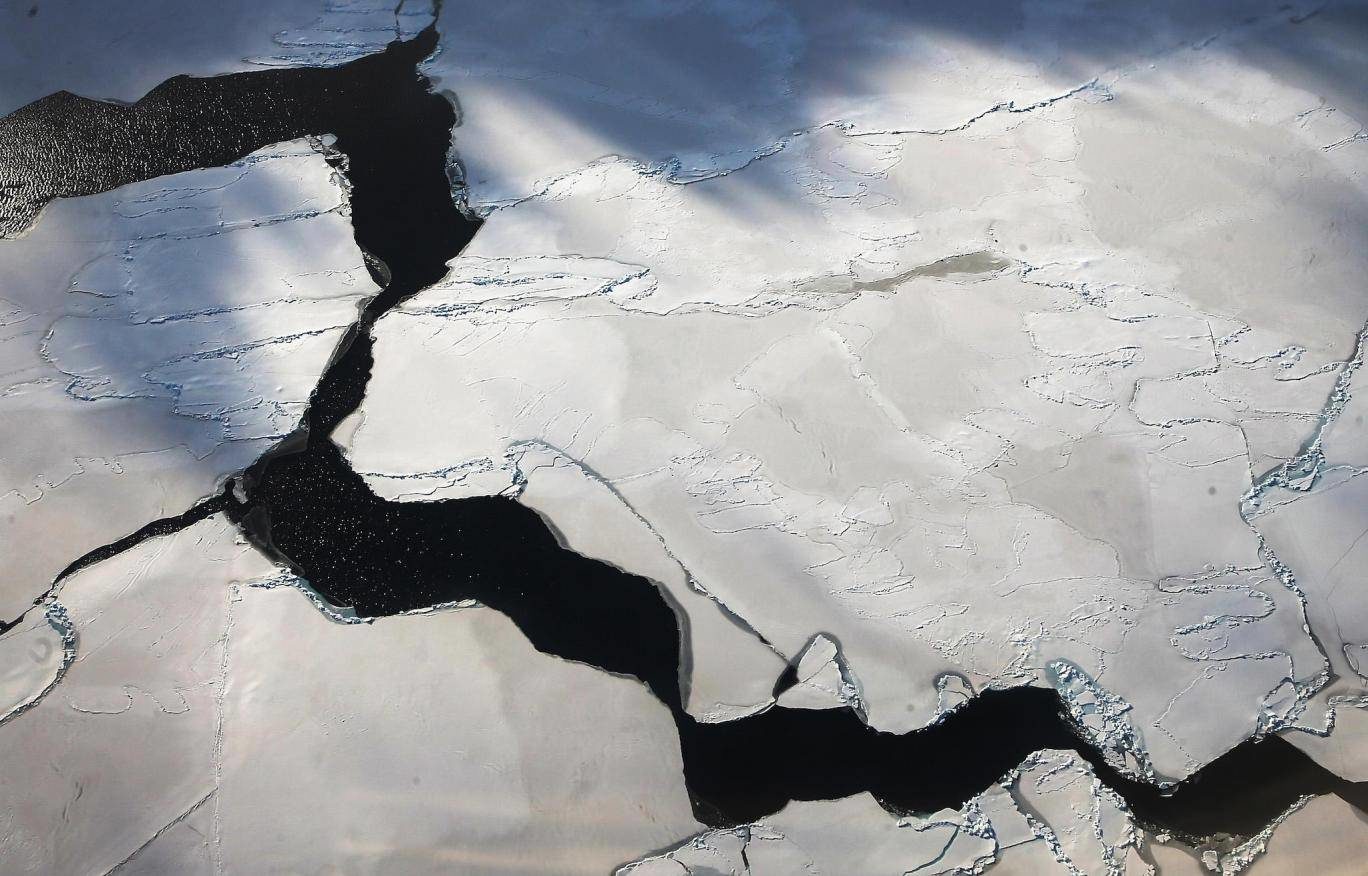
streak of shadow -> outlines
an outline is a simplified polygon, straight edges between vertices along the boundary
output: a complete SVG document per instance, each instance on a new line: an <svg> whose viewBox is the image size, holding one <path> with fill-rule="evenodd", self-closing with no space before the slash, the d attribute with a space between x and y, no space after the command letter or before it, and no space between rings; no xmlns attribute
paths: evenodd
<svg viewBox="0 0 1368 876"><path fill-rule="evenodd" d="M290 278L255 273L299 258L289 247L300 247L309 259L320 235L289 226L253 234L250 245L214 228L216 198L233 201L218 214L310 212L290 186L258 174L245 197L229 185L220 193L193 192L146 208L166 211L173 238L183 215L203 224L184 242L149 240L145 246L163 253L154 270L139 272L129 244L110 237L129 234L124 226L94 218L76 204L63 204L48 220L32 227L51 200L106 192L141 180L233 163L268 145L309 135L334 134L343 149L380 151L400 162L404 145L387 139L415 119L431 119L445 145L453 119L449 105L429 92L414 66L436 46L431 29L420 37L340 67L273 70L201 79L176 76L133 104L112 104L58 92L0 119L0 267L7 273L0 296L20 316L5 331L7 432L15 430L1 465L0 498L10 505L0 517L0 550L8 565L0 590L0 616L42 603L57 579L126 545L198 519L223 500L214 496L182 515L174 508L221 487L225 476L249 464L270 441L235 436L228 425L235 405L270 405L258 383L274 376L251 373L250 363L209 378L185 367L222 406L212 411L202 395L183 407L180 377L163 377L148 369L172 356L269 340L275 328L256 316L261 308L234 309L225 305L291 296ZM128 289L74 289L70 278L91 273L88 252L106 252L102 259L131 276ZM178 329L162 318L204 310L177 347ZM393 233L412 233L425 217L419 209ZM336 306L316 324L303 324L305 331L332 328ZM83 381L137 384L85 392ZM388 276L378 258L367 264L379 286ZM115 532L161 517L110 543ZM172 449L165 465L152 461L163 447ZM337 277L339 294L356 278ZM335 152L332 163L345 170L346 157ZM205 339L193 338L201 321L207 324ZM279 330L283 334L301 328L297 319ZM347 252L324 252L319 256L349 258ZM345 313L340 325L354 324L355 314ZM19 622L6 616L0 632ZM262 287L243 294L241 283Z"/></svg>

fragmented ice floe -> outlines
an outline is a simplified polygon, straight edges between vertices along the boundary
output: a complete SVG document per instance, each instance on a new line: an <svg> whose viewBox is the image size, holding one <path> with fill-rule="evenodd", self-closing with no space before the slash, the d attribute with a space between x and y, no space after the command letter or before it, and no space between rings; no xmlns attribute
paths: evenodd
<svg viewBox="0 0 1368 876"><path fill-rule="evenodd" d="M1263 856L1255 860L1248 872L1249 876L1282 876L1289 873L1312 873L1327 876L1349 876L1361 872L1364 860L1368 860L1368 833L1363 830L1363 816L1340 798L1333 796L1323 796L1310 801L1288 816L1267 841Z"/></svg>
<svg viewBox="0 0 1368 876"><path fill-rule="evenodd" d="M0 376L0 554L5 558L0 587L0 618L12 619L72 561L163 516L179 514L296 427L313 386L363 304L377 289L351 236L345 187L318 152L302 141L263 150L227 167L177 174L94 196L55 202L24 238L0 241Z"/></svg>
<svg viewBox="0 0 1368 876"><path fill-rule="evenodd" d="M836 801L793 803L764 821L734 829L707 831L664 853L645 858L619 869L620 876L662 876L684 872L778 876L789 874L955 874L1064 873L1109 876L1152 873L1142 854L1144 835L1133 823L1125 804L1098 781L1091 769L1071 752L1040 751L958 812L945 811L923 818L897 818L887 813L867 794Z"/></svg>
<svg viewBox="0 0 1368 876"><path fill-rule="evenodd" d="M293 588L256 587L280 575L217 517L170 537L152 540L67 579L50 607L62 610L74 637L63 681L29 710L0 724L0 803L7 814L0 845L7 873L102 872L189 873L221 872L604 873L639 852L696 831L683 781L674 727L666 710L638 683L538 654L508 619L486 609L456 610L350 626L330 622Z"/></svg>
<svg viewBox="0 0 1368 876"><path fill-rule="evenodd" d="M205 522L171 538L156 540L80 572L67 581L46 615L71 630L70 653L62 682L31 708L0 725L0 803L7 815L0 841L6 871L16 873L106 873L177 823L207 806L215 787L216 753L221 729L226 639L231 621L229 582L269 572L272 566L253 551L235 544L230 528L221 522ZM213 834L207 834L166 872L205 872L193 863Z"/></svg>
<svg viewBox="0 0 1368 876"><path fill-rule="evenodd" d="M217 813L228 872L310 872L332 868L341 872L602 874L646 848L659 848L698 829L684 787L677 738L669 714L640 683L538 653L506 617L485 608L458 609L360 624L330 624L293 588L241 590L230 645Z"/></svg>
<svg viewBox="0 0 1368 876"><path fill-rule="evenodd" d="M332 436L377 494L405 502L504 493L538 511L570 549L656 580L682 615L682 679L693 716L720 722L773 706L853 709L880 731L919 729L992 686L1052 686L1083 735L1121 769L1161 781L1184 778L1251 735L1280 731L1339 774L1368 780L1368 618L1355 598L1365 558L1363 330L1368 317L1363 3L1155 3L1098 10L1030 0L971 16L946 4L686 3L470 4L449 0L441 8L442 49L423 67L460 107L453 191L489 221L446 279L380 320L366 403ZM1072 752L1039 752L960 810L897 819L868 796L793 804L755 825L696 833L670 714L637 682L537 653L507 618L477 606L365 622L317 605L215 518L78 572L0 640L0 800L8 814L0 854L15 872L514 871L668 873L1133 873L1194 863L1183 851L1145 844L1126 807ZM373 286L348 228L345 187L309 145L295 142L235 163L55 204L22 240L0 242L0 521L6 565L0 619L14 618L74 558L206 495L296 427L310 390ZM184 4L85 10L45 0L0 11L0 113L58 89L129 100L171 75L346 62L431 21L434 3L313 0L272 5L251 16ZM1301 801L1263 834L1203 865L1226 872L1305 859L1309 823L1359 827L1335 802Z"/></svg>
<svg viewBox="0 0 1368 876"><path fill-rule="evenodd" d="M819 632L839 641L871 725L890 732L917 729L984 687L1032 683L1056 686L1086 733L1123 767L1164 779L1183 778L1251 735L1298 724L1330 667L1303 623L1305 589L1292 586L1248 496L1312 438L1368 320L1364 152L1355 138L1368 106L1348 82L1367 74L1356 7L1154 3L1101 16L1034 2L1002 17L814 5L650 7L581 4L596 14L547 18L513 6L466 18L454 2L443 7L443 49L425 68L459 96L464 121L455 138L471 205L491 216L447 278L378 322L375 370L363 409L336 438L376 491L403 500L534 490L545 469L521 463L526 447L542 448L593 476L543 515L563 533L584 510L570 497L608 490L684 571L659 579L680 605L700 590L792 662ZM660 563L602 536L591 554L646 576ZM693 685L720 690L736 683L710 681L695 640Z"/></svg>
<svg viewBox="0 0 1368 876"><path fill-rule="evenodd" d="M1030 832L1069 873L1108 874L1146 872L1149 868L1138 855L1143 839L1121 798L1101 784L1088 765L1071 752L1046 751L1033 754L1004 783ZM1022 838L1020 823L1014 824L1011 810L997 821L1014 840ZM1015 842L1003 858L1009 862L1018 853L1024 858L1035 852L1015 852L1021 845Z"/></svg>
<svg viewBox="0 0 1368 876"><path fill-rule="evenodd" d="M208 76L285 66L334 66L381 50L392 40L410 38L433 22L432 0L282 0L246 5L205 0L140 0L136 3L85 3L78 0L34 0L0 4L0 116L57 91L68 91L84 97L132 102L173 75Z"/></svg>
<svg viewBox="0 0 1368 876"><path fill-rule="evenodd" d="M838 645L825 635L817 634L801 654L795 667L795 680L791 687L781 692L776 701L778 705L789 708L818 709L846 707L861 710L859 687L840 653Z"/></svg>
<svg viewBox="0 0 1368 876"><path fill-rule="evenodd" d="M59 611L31 611L0 639L0 717L3 721L31 707L61 678L67 656L69 631L63 614Z"/></svg>
<svg viewBox="0 0 1368 876"><path fill-rule="evenodd" d="M1287 737L1335 773L1357 781L1368 781L1368 604L1362 596L1368 581L1368 482L1368 446L1364 441L1364 413L1368 395L1368 374L1362 368L1368 335L1366 331L1352 367L1339 383L1319 427L1295 465L1273 473L1250 516L1291 586L1305 594L1308 626L1328 658L1333 680L1313 698L1303 722Z"/></svg>
<svg viewBox="0 0 1368 876"><path fill-rule="evenodd" d="M708 831L663 854L640 860L618 870L619 876L661 876L684 873L752 874L756 876L777 876L781 874L906 873L946 874L971 871L993 859L994 843L987 825L961 813L947 811L922 819L889 816L868 794L836 801L794 803L762 822L733 829Z"/></svg>

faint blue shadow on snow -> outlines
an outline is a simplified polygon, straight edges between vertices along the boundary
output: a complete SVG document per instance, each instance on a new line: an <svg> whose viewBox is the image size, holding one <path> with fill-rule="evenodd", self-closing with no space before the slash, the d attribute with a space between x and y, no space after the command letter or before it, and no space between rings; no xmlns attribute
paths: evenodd
<svg viewBox="0 0 1368 876"><path fill-rule="evenodd" d="M700 185L696 195L757 230L803 220L824 197L815 186L779 185L752 166L824 127L862 136L887 131L934 133L960 129L992 114L1024 112L1062 100L1106 100L1113 80L1185 52L1218 53L1291 81L1360 119L1368 118L1368 97L1359 86L1364 66L1352 49L1368 42L1368 7L1334 8L1341 54L1313 53L1284 34L1321 14L1319 3L1244 2L1092 5L1014 0L961 6L932 2L712 2L656 3L580 0L546 16L531 15L516 3L500 6L453 0L442 8L443 48L423 69L461 108L468 123L454 137L476 209L486 213L547 192L591 165L622 161L648 177ZM748 167L721 186L697 182ZM858 173L835 183L858 187Z"/></svg>
<svg viewBox="0 0 1368 876"><path fill-rule="evenodd" d="M352 237L343 188L317 151L298 141L266 148L234 164L135 183L103 194L54 202L20 240L0 240L0 264L9 275L0 291L8 323L0 350L9 364L0 405L6 452L0 463L0 495L7 504L0 525L9 570L0 592L6 604L18 586L39 593L54 573L85 553L161 517L181 513L298 427L310 393L367 299L376 291Z"/></svg>

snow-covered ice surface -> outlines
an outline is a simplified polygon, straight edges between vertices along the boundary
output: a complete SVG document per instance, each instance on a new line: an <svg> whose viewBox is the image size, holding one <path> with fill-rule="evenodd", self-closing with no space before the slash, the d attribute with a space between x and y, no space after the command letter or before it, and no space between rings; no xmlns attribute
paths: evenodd
<svg viewBox="0 0 1368 876"><path fill-rule="evenodd" d="M1253 734L1299 723L1328 663L1303 627L1302 603L1254 506L1332 411L1335 384L1352 366L1368 311L1362 102L1345 77L1368 71L1360 6L1144 5L1104 16L1027 3L1014 16L959 17L817 4L630 9L605 2L551 19L443 7L443 50L426 66L441 85L458 90L464 120L455 137L471 206L490 217L446 278L378 322L375 377L345 442L351 462L383 496L413 501L534 487L542 469L521 462L531 448L596 473L709 594L792 659L819 632L840 641L874 727L905 733L937 715L936 677L958 671L974 688L1035 683L1114 704L1084 722L1139 770L1178 780ZM635 570L627 548L604 559ZM720 707L695 696L696 715Z"/></svg>
<svg viewBox="0 0 1368 876"><path fill-rule="evenodd" d="M485 224L442 279L379 317L365 399L330 435L371 491L396 504L503 495L538 513L566 549L656 583L680 619L683 717L634 678L555 656L501 613L469 602L371 620L334 605L215 515L53 580L69 563L158 519L181 514L298 430L310 396L376 286L357 241L346 165L322 130L233 162L52 203L23 235L0 242L0 621L20 620L0 635L0 857L7 872L927 873L1329 873L1368 844L1363 814L1337 795L1295 800L1263 832L1192 846L1139 819L1075 751L1039 750L956 809L895 816L870 794L793 802L753 823L709 829L686 785L679 721L724 724L776 710L854 716L887 734L934 726L987 690L1052 687L1083 740L1131 777L1176 783L1251 739L1277 733L1339 777L1368 782L1368 427L1368 92L1368 3L1267 0L1109 5L1029 0L988 4L568 0L561 4L324 0L263 4L87 4L40 0L0 8L0 116L57 91L130 102L170 77L345 64L436 23L438 49L419 68L460 113L447 168L453 199Z"/></svg>
<svg viewBox="0 0 1368 876"><path fill-rule="evenodd" d="M793 660L817 633L839 639L874 727L901 733L938 714L937 678L961 672L973 687L1050 683L1074 699L1086 730L1139 771L1178 780L1254 734L1291 726L1326 727L1321 706L1306 707L1331 668L1355 692L1354 643L1328 643L1326 585L1298 584L1275 529L1326 532L1288 510L1261 510L1336 406L1336 383L1354 367L1368 310L1362 95L1348 84L1368 72L1361 6L1150 4L1097 13L1033 3L1001 17L825 5L576 6L582 14L530 22L520 13L472 15L458 3L443 8L443 48L426 69L459 96L464 119L454 138L467 200L488 222L442 283L391 312L377 325L377 369L346 445L351 462L383 496L415 500L534 488L543 469L524 455L552 453L602 479L707 592ZM1363 529L1353 485L1320 502L1345 544L1309 549L1331 566ZM695 667L693 711L704 718L731 704L702 698L719 687ZM1293 734L1327 759L1334 744ZM634 572L634 552L604 557Z"/></svg>
<svg viewBox="0 0 1368 876"><path fill-rule="evenodd" d="M0 582L0 619L15 618L72 561L157 519L184 511L295 428L309 394L362 305L377 289L351 236L345 184L310 143L298 141L267 148L227 167L187 172L51 205L36 226L20 239L0 240L0 312L3 388L0 397L0 539L6 559Z"/></svg>
<svg viewBox="0 0 1368 876"><path fill-rule="evenodd" d="M289 580L216 517L79 572L65 581L57 598L71 635L64 679L44 699L0 730L5 759L0 796L7 820L0 846L6 872L103 873L120 866L134 873L300 873L345 862L349 872L428 873L475 872L603 874L636 851L697 830L682 784L671 722L638 684L537 654L507 618L479 607L361 625L331 623L282 581Z"/></svg>
<svg viewBox="0 0 1368 876"><path fill-rule="evenodd" d="M644 858L619 869L618 876L651 876L689 872L749 873L758 876L805 873L924 873L933 876L981 872L992 865L995 874L1061 872L1095 874L1148 872L1150 866L1141 855L1145 845L1144 833L1136 828L1123 801L1102 787L1087 765L1072 752L1039 751L956 813L948 810L925 817L893 818L866 794L829 802L793 803L765 821L733 829L706 831L663 853Z"/></svg>

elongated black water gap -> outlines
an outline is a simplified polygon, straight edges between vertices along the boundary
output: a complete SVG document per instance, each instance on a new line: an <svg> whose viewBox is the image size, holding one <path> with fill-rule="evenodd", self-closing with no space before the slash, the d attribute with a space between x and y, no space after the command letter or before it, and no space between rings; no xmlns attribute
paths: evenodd
<svg viewBox="0 0 1368 876"><path fill-rule="evenodd" d="M833 799L868 790L891 810L907 813L959 807L1037 749L1073 749L1093 764L1105 782L1124 796L1143 822L1195 838L1221 833L1248 835L1258 832L1301 795L1337 792L1353 797L1361 790L1330 774L1280 738L1245 743L1170 796L1116 772L1075 733L1054 691L1029 688L984 693L939 725L901 736L872 731L849 708L820 711L773 708L755 716L719 724L698 722L685 712L680 683L681 621L654 583L565 549L537 514L507 497L474 498L430 503L393 503L376 498L325 436L360 404L372 364L370 325L384 310L437 279L477 228L451 205L445 171L451 111L434 109L401 121L383 137L340 136L337 146L348 155L356 240L389 267L391 282L361 320L354 341L323 378L311 404L306 447L269 455L244 476L248 500L230 512L259 544L291 563L326 599L373 617L469 598L508 615L540 651L640 679L670 711L678 728L687 784L698 819L713 826L744 824L778 810L790 800Z"/></svg>
<svg viewBox="0 0 1368 876"><path fill-rule="evenodd" d="M17 626L27 617L28 612L43 605L61 581L80 570L115 556L150 538L172 534L226 510L229 504L229 498L221 493L202 500L181 514L151 521L132 533L117 540L88 552L71 563L54 578L52 583L45 591L34 598L29 608L10 621L0 621L0 636Z"/></svg>
<svg viewBox="0 0 1368 876"><path fill-rule="evenodd" d="M509 616L539 650L642 680L670 711L679 730L686 780L698 819L714 827L746 823L776 811L790 800L833 799L868 790L893 812L908 813L959 807L1037 749L1073 749L1094 765L1103 781L1123 795L1143 823L1195 839L1222 833L1248 836L1259 831L1303 794L1339 793L1362 808L1366 789L1338 779L1279 737L1244 743L1169 794L1115 772L1073 729L1054 691L1032 688L985 692L937 725L904 736L873 731L851 709L793 710L776 707L753 717L717 724L698 722L684 711L679 685L680 623L654 583L566 550L533 511L506 498L465 499L431 503L395 503L378 499L326 441L303 453L277 457L252 490L252 502L236 513L258 515L253 528L266 527L273 547L291 560L325 598L369 616L387 615L458 599L474 599Z"/></svg>
<svg viewBox="0 0 1368 876"><path fill-rule="evenodd" d="M717 826L746 823L777 810L790 800L829 799L869 790L893 812L923 812L961 806L1035 749L1075 749L1127 800L1143 822L1186 836L1256 833L1300 795L1336 792L1364 808L1364 788L1336 778L1277 737L1243 744L1170 795L1116 773L1073 730L1054 692L1027 688L984 693L936 726L905 735L876 733L847 708L820 711L776 709L722 725L699 723L685 712L680 689L680 620L654 583L566 550L536 513L508 498L478 498L429 503L390 503L374 496L326 437L362 400L372 367L371 326L389 308L437 280L479 227L453 204L445 167L455 111L416 72L416 64L436 47L434 29L415 39L339 68L266 71L205 79L176 77L131 106L111 105L58 93L0 120L0 237L17 234L55 197L94 193L153 176L228 163L268 144L311 134L334 133L352 185L352 226L384 290L367 308L314 391L301 435L259 461L221 494L181 516L154 523L73 565L85 564L223 508L257 545L292 564L326 599L376 617L461 599L474 599L509 616L541 651L642 680L670 712L678 729L686 782L699 820Z"/></svg>

